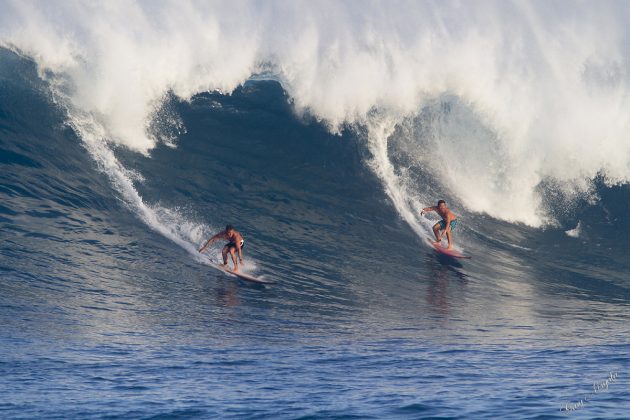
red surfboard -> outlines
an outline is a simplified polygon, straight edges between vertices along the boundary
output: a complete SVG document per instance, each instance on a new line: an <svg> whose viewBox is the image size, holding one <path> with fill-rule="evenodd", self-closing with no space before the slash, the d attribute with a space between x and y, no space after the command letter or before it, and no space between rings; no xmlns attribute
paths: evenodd
<svg viewBox="0 0 630 420"><path fill-rule="evenodd" d="M434 244L432 240L428 238L427 237L427 241L435 250L435 251L443 255L445 255L454 258L466 259L470 259L472 257L463 254L453 249L447 249L443 247L439 244Z"/></svg>

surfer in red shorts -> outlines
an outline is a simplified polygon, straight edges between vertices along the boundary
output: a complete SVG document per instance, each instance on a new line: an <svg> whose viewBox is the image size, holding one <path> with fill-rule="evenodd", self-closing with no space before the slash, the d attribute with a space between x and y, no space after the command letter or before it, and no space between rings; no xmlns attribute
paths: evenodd
<svg viewBox="0 0 630 420"><path fill-rule="evenodd" d="M200 248L199 251L201 253L214 242L221 239L225 239L229 242L224 245L222 252L223 260L223 267L227 266L227 255L230 254L235 268L231 271L238 272L238 265L236 257L236 253L241 264L243 264L242 249L244 246L244 240L241 234L235 230L232 225L227 225L224 231L219 232L208 240L205 245Z"/></svg>
<svg viewBox="0 0 630 420"><path fill-rule="evenodd" d="M448 242L448 246L447 249L451 250L453 245L452 236L452 230L457 226L457 217L447 208L445 200L439 200L436 206L423 208L421 212L421 216L428 212L435 211L442 217L442 220L437 223L433 226L433 230L436 240L433 244L440 245L443 235L446 234ZM440 234L440 230L444 231Z"/></svg>

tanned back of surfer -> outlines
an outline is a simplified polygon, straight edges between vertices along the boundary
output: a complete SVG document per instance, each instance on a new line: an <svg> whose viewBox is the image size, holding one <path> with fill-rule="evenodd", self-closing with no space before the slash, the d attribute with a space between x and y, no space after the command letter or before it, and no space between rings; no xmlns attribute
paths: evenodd
<svg viewBox="0 0 630 420"><path fill-rule="evenodd" d="M446 205L445 200L439 200L436 207L427 207L422 209L421 216L428 212L435 211L442 217L442 220L438 222L433 226L433 230L436 240L433 244L440 244L443 236L446 235L448 241L448 245L447 249L451 250L453 246L452 233L457 224L457 218ZM443 232L439 233L441 229Z"/></svg>

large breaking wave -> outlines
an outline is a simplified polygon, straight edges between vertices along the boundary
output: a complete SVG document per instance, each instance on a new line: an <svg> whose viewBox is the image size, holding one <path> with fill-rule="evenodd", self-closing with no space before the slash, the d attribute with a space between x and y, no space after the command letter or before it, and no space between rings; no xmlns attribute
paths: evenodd
<svg viewBox="0 0 630 420"><path fill-rule="evenodd" d="M178 130L185 130L177 116L167 108L171 97L187 100L200 92L217 91L228 94L253 76L273 78L281 83L298 115L307 114L323 122L333 132L352 130L365 137L372 156L367 160L402 217L420 234L427 230L416 211L441 195L477 213L486 213L498 219L538 226L553 221L545 196L550 190L568 206L577 198L596 200L591 181L597 178L609 184L630 182L630 112L628 61L630 7L612 2L572 4L570 10L560 3L456 2L205 2L40 2L2 1L0 20L1 45L33 58L89 151L131 207L151 226L187 249L202 237L203 226L192 225L165 208L145 205L132 184L142 178L118 162L111 147L123 146L146 155L161 141L176 147ZM421 183L420 171L438 180L431 189Z"/></svg>

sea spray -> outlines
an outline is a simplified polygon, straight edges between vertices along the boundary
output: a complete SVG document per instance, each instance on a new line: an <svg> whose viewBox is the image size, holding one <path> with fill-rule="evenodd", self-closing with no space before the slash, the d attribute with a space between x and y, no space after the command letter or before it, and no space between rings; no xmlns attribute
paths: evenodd
<svg viewBox="0 0 630 420"><path fill-rule="evenodd" d="M439 147L419 150L427 155L426 161L445 165L445 193L453 194L467 209L510 221L539 226L549 220L537 187L548 178L567 185L602 174L612 184L630 181L630 144L626 141L630 126L628 57L630 8L614 2L584 3L567 8L545 2L516 3L506 2L463 3L373 2L241 2L234 4L179 2L37 3L4 1L0 21L0 44L35 58L42 72L51 72L68 81L70 103L99 122L106 140L147 154L160 138L149 130L156 105L168 92L185 100L202 91L230 92L254 74L269 70L284 86L297 113L308 112L335 132L354 123L378 130L369 134L373 150L384 148L373 144L380 131L372 116L385 115L395 127L422 113L427 103L449 94L468 112L468 126L480 126L487 135L477 137L449 115L434 121ZM406 188L394 194L392 187L405 185L405 179L391 180L402 172L376 167L376 173L389 173L384 185L390 196L400 193L399 202L414 202L421 191ZM403 207L397 205L402 217L417 229ZM380 165L389 165L381 156Z"/></svg>

